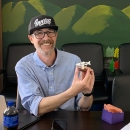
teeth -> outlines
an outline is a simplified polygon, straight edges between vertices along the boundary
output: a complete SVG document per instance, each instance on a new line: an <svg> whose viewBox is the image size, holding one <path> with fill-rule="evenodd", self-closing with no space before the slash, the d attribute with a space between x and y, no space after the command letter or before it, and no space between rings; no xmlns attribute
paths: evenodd
<svg viewBox="0 0 130 130"><path fill-rule="evenodd" d="M44 43L41 45L46 45L47 46L51 44L49 43Z"/></svg>

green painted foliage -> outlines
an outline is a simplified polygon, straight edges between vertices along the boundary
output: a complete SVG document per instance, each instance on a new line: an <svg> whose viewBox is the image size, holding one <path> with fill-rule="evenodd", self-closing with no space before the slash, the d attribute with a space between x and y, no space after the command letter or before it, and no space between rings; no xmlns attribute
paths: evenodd
<svg viewBox="0 0 130 130"><path fill-rule="evenodd" d="M125 27L129 25L128 24L130 24L130 20L126 17L124 13L123 13L119 10L113 7L112 7L105 5L100 5L96 6L92 8L85 13L81 19L80 19L74 24L73 29L76 34L81 34L85 33L87 35L91 35L98 34L102 32L106 29L111 27L112 26L116 28L116 26L119 26L119 30L120 29L124 30L124 25L123 27L121 26L124 22L127 23L125 26ZM111 34L110 31L109 33Z"/></svg>
<svg viewBox="0 0 130 130"><path fill-rule="evenodd" d="M46 14L46 12L44 8L44 6L42 6L42 2L39 0L35 1L37 0L29 0L28 2L41 14Z"/></svg>
<svg viewBox="0 0 130 130"><path fill-rule="evenodd" d="M59 11L61 11L62 8L59 7L53 4L48 2L49 1L43 0L40 1L44 4L45 11L46 9L47 14L54 17Z"/></svg>
<svg viewBox="0 0 130 130"><path fill-rule="evenodd" d="M10 2L3 7L2 10L2 14L3 32L13 32L17 30L18 28L24 24L26 24L25 15L29 13L27 12L30 12L30 16L34 17L35 15L32 15L36 13L36 12L40 12L36 15L42 14L47 14L53 16L62 9L60 8L59 7L52 4L46 1L42 0L30 0L28 1L22 1L15 3L17 2ZM31 18L30 17L26 17L28 20L28 22ZM50 9L47 8L49 7ZM33 10L32 8L33 6Z"/></svg>
<svg viewBox="0 0 130 130"><path fill-rule="evenodd" d="M114 48L107 47L106 49L105 56L106 57L113 57L114 55Z"/></svg>
<svg viewBox="0 0 130 130"><path fill-rule="evenodd" d="M78 35L86 35L85 40L89 42L98 42L102 44L105 48L109 46L112 47L116 47L122 43L129 42L130 40L129 33L130 35L130 19L120 10L116 8L105 5L100 5L96 6L87 11L83 16L83 17L76 22L73 27L72 27L75 34Z"/></svg>
<svg viewBox="0 0 130 130"><path fill-rule="evenodd" d="M112 60L110 62L109 68L111 72L114 72L114 61L112 57Z"/></svg>
<svg viewBox="0 0 130 130"><path fill-rule="evenodd" d="M66 8L64 8L58 13L54 16L54 18L56 22L56 23L59 27L59 30L63 30L62 31L66 30L71 26L72 27L75 22L79 20L86 11L87 10L82 7L77 5L73 5L75 6L70 6Z"/></svg>
<svg viewBox="0 0 130 130"><path fill-rule="evenodd" d="M102 32L105 28L109 26L109 24L107 20L114 15L112 14L111 10L111 7L104 5L99 5L97 6L96 6L89 10L75 23L73 27L73 31L77 34L81 34L85 33L86 35L90 34L91 35Z"/></svg>
<svg viewBox="0 0 130 130"><path fill-rule="evenodd" d="M3 7L2 12L2 17L3 15L2 19L3 27L3 32L7 32L7 31L11 32L15 31L18 27L23 25L24 23L24 17L26 9L23 4L23 2L18 2L14 7L13 9L12 6L12 2L11 2L7 4Z"/></svg>
<svg viewBox="0 0 130 130"><path fill-rule="evenodd" d="M126 7L126 8L121 11L128 16L130 19L130 6Z"/></svg>

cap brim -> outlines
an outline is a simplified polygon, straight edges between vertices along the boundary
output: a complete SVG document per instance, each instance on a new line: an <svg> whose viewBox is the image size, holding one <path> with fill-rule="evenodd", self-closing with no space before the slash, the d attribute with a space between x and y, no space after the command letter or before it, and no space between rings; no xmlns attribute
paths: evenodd
<svg viewBox="0 0 130 130"><path fill-rule="evenodd" d="M33 33L34 31L44 28L48 28L53 29L57 31L58 30L58 26L50 25L46 26L44 26L31 29L28 33L29 33L29 35Z"/></svg>

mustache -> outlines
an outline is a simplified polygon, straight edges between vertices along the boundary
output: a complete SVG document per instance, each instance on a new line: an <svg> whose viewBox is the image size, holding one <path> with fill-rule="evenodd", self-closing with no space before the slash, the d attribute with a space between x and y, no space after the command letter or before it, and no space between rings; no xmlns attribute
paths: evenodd
<svg viewBox="0 0 130 130"><path fill-rule="evenodd" d="M53 44L53 41L48 39L49 40L42 40L40 43L41 45L47 43Z"/></svg>

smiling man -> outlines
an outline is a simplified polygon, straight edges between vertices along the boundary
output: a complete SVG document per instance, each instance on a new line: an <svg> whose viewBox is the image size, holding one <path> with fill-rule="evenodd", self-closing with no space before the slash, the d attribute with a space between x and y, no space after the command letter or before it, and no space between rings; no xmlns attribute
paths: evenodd
<svg viewBox="0 0 130 130"><path fill-rule="evenodd" d="M58 34L58 26L56 26L54 19L50 16L44 15L40 15L31 19L28 28L28 37L30 41L36 49L36 51L24 57L17 63L15 68L18 79L18 89L23 107L35 115L41 115L48 112L56 110L68 110L72 111L81 110L86 111L91 107L93 100L92 92L95 79L93 70L87 66L86 71L80 71L76 66L77 63L81 62L80 58L73 54L58 50L56 47L56 41ZM79 75L80 72L80 77Z"/></svg>

